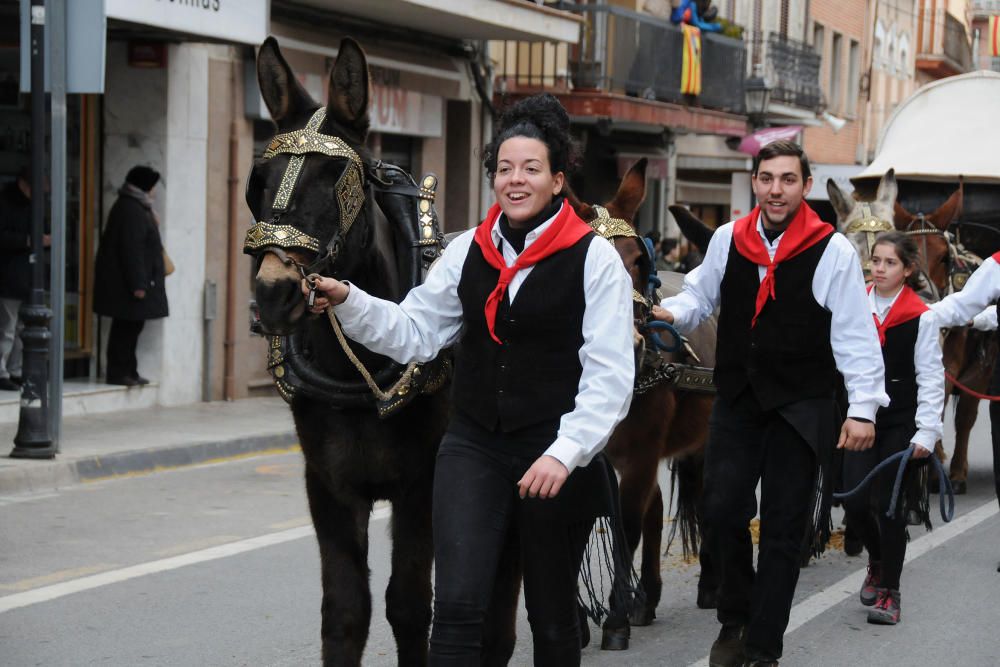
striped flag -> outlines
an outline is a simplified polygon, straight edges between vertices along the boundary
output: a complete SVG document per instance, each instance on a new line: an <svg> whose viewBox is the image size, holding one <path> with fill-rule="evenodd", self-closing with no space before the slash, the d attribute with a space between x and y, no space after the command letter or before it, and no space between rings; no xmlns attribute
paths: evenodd
<svg viewBox="0 0 1000 667"><path fill-rule="evenodd" d="M681 77L681 94L700 95L702 88L701 55L701 48L700 29L688 24L682 24L683 38L682 72Z"/></svg>
<svg viewBox="0 0 1000 667"><path fill-rule="evenodd" d="M988 38L989 52L992 57L1000 57L1000 16L993 15L989 19Z"/></svg>

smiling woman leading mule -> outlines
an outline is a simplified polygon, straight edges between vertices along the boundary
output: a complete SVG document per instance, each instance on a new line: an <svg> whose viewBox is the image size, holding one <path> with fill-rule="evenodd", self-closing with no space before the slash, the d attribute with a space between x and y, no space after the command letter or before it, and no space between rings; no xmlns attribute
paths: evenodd
<svg viewBox="0 0 1000 667"><path fill-rule="evenodd" d="M332 305L346 333L371 349L403 363L433 358L443 347L456 346L452 417L438 455L434 492L435 603L430 658L434 665L479 664L483 626L498 567L511 559L520 560L537 665L579 665L580 639L577 606L577 572L583 549L571 527L593 518L592 505L608 486L602 462L593 460L629 407L634 377L631 282L616 251L578 217L561 193L574 156L567 113L553 96L543 95L522 100L505 113L493 142L486 147L484 163L497 199L483 223L453 240L427 279L399 305L373 297L357 287L328 278L315 279L317 313Z"/></svg>

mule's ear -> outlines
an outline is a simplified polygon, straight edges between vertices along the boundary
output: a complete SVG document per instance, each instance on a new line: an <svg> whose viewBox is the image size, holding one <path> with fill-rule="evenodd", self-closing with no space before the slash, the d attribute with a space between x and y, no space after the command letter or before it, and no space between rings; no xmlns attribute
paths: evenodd
<svg viewBox="0 0 1000 667"><path fill-rule="evenodd" d="M883 176L880 180L876 196L876 200L880 205L884 205L887 209L895 203L898 193L898 184L894 173L894 169L890 168Z"/></svg>
<svg viewBox="0 0 1000 667"><path fill-rule="evenodd" d="M914 219L916 216L911 213L900 204L899 205L898 201L893 203L893 222L896 229L904 232Z"/></svg>
<svg viewBox="0 0 1000 667"><path fill-rule="evenodd" d="M827 180L826 187L829 199L834 209L838 219L838 228L842 229L847 221L854 208L854 204L843 192L832 178Z"/></svg>
<svg viewBox="0 0 1000 667"><path fill-rule="evenodd" d="M615 196L608 206L622 212L624 216L630 220L634 220L635 215L645 198L646 190L646 171L648 163L647 158L642 158L629 168L622 180Z"/></svg>
<svg viewBox="0 0 1000 667"><path fill-rule="evenodd" d="M335 121L342 129L348 131L356 141L363 142L368 133L370 122L369 115L370 85L367 59L359 44L351 38L344 38L340 45L335 63L330 74L327 105L327 119Z"/></svg>
<svg viewBox="0 0 1000 667"><path fill-rule="evenodd" d="M679 227L682 233L690 242L696 246L703 255L707 252L708 245L711 238L715 231L703 222L693 214L685 207L677 205L672 205L667 208L673 216Z"/></svg>
<svg viewBox="0 0 1000 667"><path fill-rule="evenodd" d="M272 118L279 128L285 128L297 114L317 105L295 77L289 65L280 52L277 41L272 37L268 37L260 47L257 58L257 67L258 81L263 98Z"/></svg>
<svg viewBox="0 0 1000 667"><path fill-rule="evenodd" d="M950 224L961 215L963 206L964 192L964 184L961 177L959 187L941 206L928 216L928 219L938 230L945 231Z"/></svg>

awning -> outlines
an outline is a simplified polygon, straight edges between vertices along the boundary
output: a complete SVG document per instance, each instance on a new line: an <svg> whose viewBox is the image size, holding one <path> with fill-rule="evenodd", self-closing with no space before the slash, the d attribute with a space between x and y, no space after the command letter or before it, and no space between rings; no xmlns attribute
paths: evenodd
<svg viewBox="0 0 1000 667"><path fill-rule="evenodd" d="M923 86L898 106L886 124L879 142L874 161L856 179L879 178L893 167L897 178L936 181L955 181L960 174L968 182L1000 182L1000 124L997 119L1000 106L1000 73L981 70L958 76L949 77Z"/></svg>
<svg viewBox="0 0 1000 667"><path fill-rule="evenodd" d="M676 184L676 202L684 204L720 205L727 207L731 205L732 197L732 184L701 182L678 180Z"/></svg>
<svg viewBox="0 0 1000 667"><path fill-rule="evenodd" d="M773 142L780 140L795 140L803 130L803 126L799 125L789 125L791 126L771 127L758 130L749 135L745 136L741 141L739 147L739 151L756 156L763 147Z"/></svg>
<svg viewBox="0 0 1000 667"><path fill-rule="evenodd" d="M371 0L296 0L297 4L306 5L436 35L465 40L507 40L565 42L575 44L579 41L580 27L584 22L583 18L566 11L558 10L519 0Z"/></svg>
<svg viewBox="0 0 1000 667"><path fill-rule="evenodd" d="M727 144L727 138L720 135L692 134L681 134L676 137L675 142L677 157L677 170L712 171L749 171L751 167L751 159L744 153L730 149Z"/></svg>

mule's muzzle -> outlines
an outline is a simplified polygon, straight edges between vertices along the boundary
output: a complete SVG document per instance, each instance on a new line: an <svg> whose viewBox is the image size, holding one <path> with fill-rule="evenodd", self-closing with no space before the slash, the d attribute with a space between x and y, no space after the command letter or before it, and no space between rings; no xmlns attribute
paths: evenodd
<svg viewBox="0 0 1000 667"><path fill-rule="evenodd" d="M264 281L258 280L255 290L257 328L265 335L290 335L297 329L306 312L306 306L299 280L286 278L274 281Z"/></svg>

